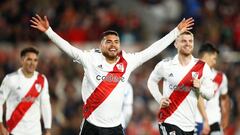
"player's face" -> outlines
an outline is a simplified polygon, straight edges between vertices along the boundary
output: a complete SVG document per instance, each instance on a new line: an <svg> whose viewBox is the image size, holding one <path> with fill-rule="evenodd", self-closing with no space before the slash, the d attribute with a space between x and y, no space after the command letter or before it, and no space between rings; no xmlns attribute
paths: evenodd
<svg viewBox="0 0 240 135"><path fill-rule="evenodd" d="M215 67L217 62L217 58L218 54L216 52L214 53L205 53L203 57L203 61L204 61L208 64L210 68L214 68Z"/></svg>
<svg viewBox="0 0 240 135"><path fill-rule="evenodd" d="M21 62L23 71L28 74L31 74L36 70L38 62L38 56L34 53L30 52L25 55L27 56L22 57Z"/></svg>
<svg viewBox="0 0 240 135"><path fill-rule="evenodd" d="M100 47L103 55L108 59L116 59L120 51L120 40L118 36L114 35L109 35L105 36L101 43L101 46Z"/></svg>
<svg viewBox="0 0 240 135"><path fill-rule="evenodd" d="M184 34L185 35L180 35L177 39L175 45L178 50L178 53L182 55L188 56L192 54L194 45L193 44L194 40L193 42L193 37L192 35Z"/></svg>

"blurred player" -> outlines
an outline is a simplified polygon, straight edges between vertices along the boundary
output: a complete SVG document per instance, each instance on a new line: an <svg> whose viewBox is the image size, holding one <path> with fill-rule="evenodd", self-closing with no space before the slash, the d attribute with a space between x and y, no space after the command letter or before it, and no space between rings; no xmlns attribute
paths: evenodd
<svg viewBox="0 0 240 135"><path fill-rule="evenodd" d="M208 65L202 61L193 57L192 53L194 46L194 39L193 35L189 30L180 34L175 41L175 47L177 48L178 54L174 57L165 59L158 63L155 68L152 72L149 78L148 82L148 86L151 93L156 100L160 105L160 111L158 116L159 120L159 127L161 135L193 135L194 131L195 121L195 115L197 108L197 104L198 96L201 95L207 99L212 97L214 92L212 87L206 84L212 84L211 77L211 71ZM158 82L163 80L163 94L160 93L158 86Z"/></svg>
<svg viewBox="0 0 240 135"><path fill-rule="evenodd" d="M125 88L126 86L125 90L126 89L124 96L124 98L122 110L122 116L121 114L122 119L122 123L121 123L123 128L126 129L131 118L133 111L133 90L132 85L128 82L127 81Z"/></svg>
<svg viewBox="0 0 240 135"><path fill-rule="evenodd" d="M101 37L100 49L93 49L88 51L84 51L73 46L63 39L52 30L50 26L46 16L42 18L38 15L37 15L31 19L32 24L31 27L35 28L45 33L57 46L71 57L77 62L83 65L84 71L85 72L82 84L82 94L84 103L83 112L84 121L83 122L80 133L82 135L123 135L124 133L121 124L121 118L122 106L124 99L124 95L125 91L124 87L132 71L148 60L160 53L164 49L174 41L174 40L180 33L190 29L193 24L193 18L181 21L177 27L163 38L156 42L146 49L140 52L136 53L126 53L125 51L121 51L120 46L120 40L117 32L110 30L103 33Z"/></svg>
<svg viewBox="0 0 240 135"><path fill-rule="evenodd" d="M227 93L228 91L228 87L227 78L225 74L221 72L214 69L216 65L217 59L219 52L212 44L208 43L206 43L201 46L198 53L199 54L199 58L207 63L210 67L214 75L214 79L213 80L217 86L217 89L215 89L213 98L205 103L205 110L203 110L203 113L207 115L207 118L202 119L201 115L198 113L196 121L198 125L197 132L198 135L202 134L217 135L223 135L222 129L225 129L228 125L229 121L230 103L229 97ZM201 102L202 106L204 106L204 102L203 100L199 101Z"/></svg>
<svg viewBox="0 0 240 135"><path fill-rule="evenodd" d="M51 108L49 97L48 88L48 81L44 75L36 71L38 63L38 57L39 51L31 47L28 48L24 48L21 52L21 65L23 66L13 73L7 74L2 82L0 89L0 135L8 135L9 132L12 135L42 135L42 131L40 119L42 115L45 130L44 135L51 135L50 131L52 119ZM3 122L3 105L6 100L6 128L4 127Z"/></svg>

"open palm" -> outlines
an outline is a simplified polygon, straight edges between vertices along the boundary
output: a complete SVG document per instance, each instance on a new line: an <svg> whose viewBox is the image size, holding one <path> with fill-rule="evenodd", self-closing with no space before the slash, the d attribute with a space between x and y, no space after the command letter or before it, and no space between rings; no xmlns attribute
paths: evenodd
<svg viewBox="0 0 240 135"><path fill-rule="evenodd" d="M177 26L180 32L180 33L184 32L188 30L191 30L193 25L194 25L194 19L192 18L185 19L185 18L177 25L179 26Z"/></svg>
<svg viewBox="0 0 240 135"><path fill-rule="evenodd" d="M43 20L37 13L36 16L32 17L33 18L29 21L32 23L30 26L43 32L45 32L49 27L49 23L47 18L48 17L44 16Z"/></svg>

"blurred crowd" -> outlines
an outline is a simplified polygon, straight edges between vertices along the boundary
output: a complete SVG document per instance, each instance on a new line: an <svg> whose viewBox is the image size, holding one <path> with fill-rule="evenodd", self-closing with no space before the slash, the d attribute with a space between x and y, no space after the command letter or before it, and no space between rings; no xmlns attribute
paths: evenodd
<svg viewBox="0 0 240 135"><path fill-rule="evenodd" d="M231 121L226 134L229 135L240 134L240 30L240 1L232 0L130 0L50 0L0 0L0 83L6 74L16 70L19 66L19 50L25 46L32 45L40 49L41 55L38 70L47 76L49 83L49 87L53 112L53 135L74 135L78 134L82 117L81 83L83 75L83 70L81 66L73 62L69 57L62 53L53 45L49 41L44 34L30 28L30 19L34 14L47 15L52 28L65 39L80 48L98 47L99 35L107 29L112 29L118 31L120 35L123 48L128 52L141 50L173 29L182 18L194 17L195 21L193 32L195 36L195 44L196 50L204 42L212 42L220 51L220 56L218 69L226 73L229 81L229 94L231 98ZM156 116L158 109L158 105L149 92L146 85L148 77L150 73L158 62L163 58L174 55L175 51L173 45L162 53L133 72L130 79L134 89L134 111L133 116L126 131L128 135L155 135L159 134L157 125Z"/></svg>

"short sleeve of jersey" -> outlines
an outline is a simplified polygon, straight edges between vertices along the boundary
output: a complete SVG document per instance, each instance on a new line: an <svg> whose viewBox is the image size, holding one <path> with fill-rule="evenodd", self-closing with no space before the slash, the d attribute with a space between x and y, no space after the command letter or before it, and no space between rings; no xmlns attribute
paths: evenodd
<svg viewBox="0 0 240 135"><path fill-rule="evenodd" d="M223 79L221 84L219 88L220 90L221 95L223 95L227 94L228 90L228 82L227 78L225 74L223 74Z"/></svg>

